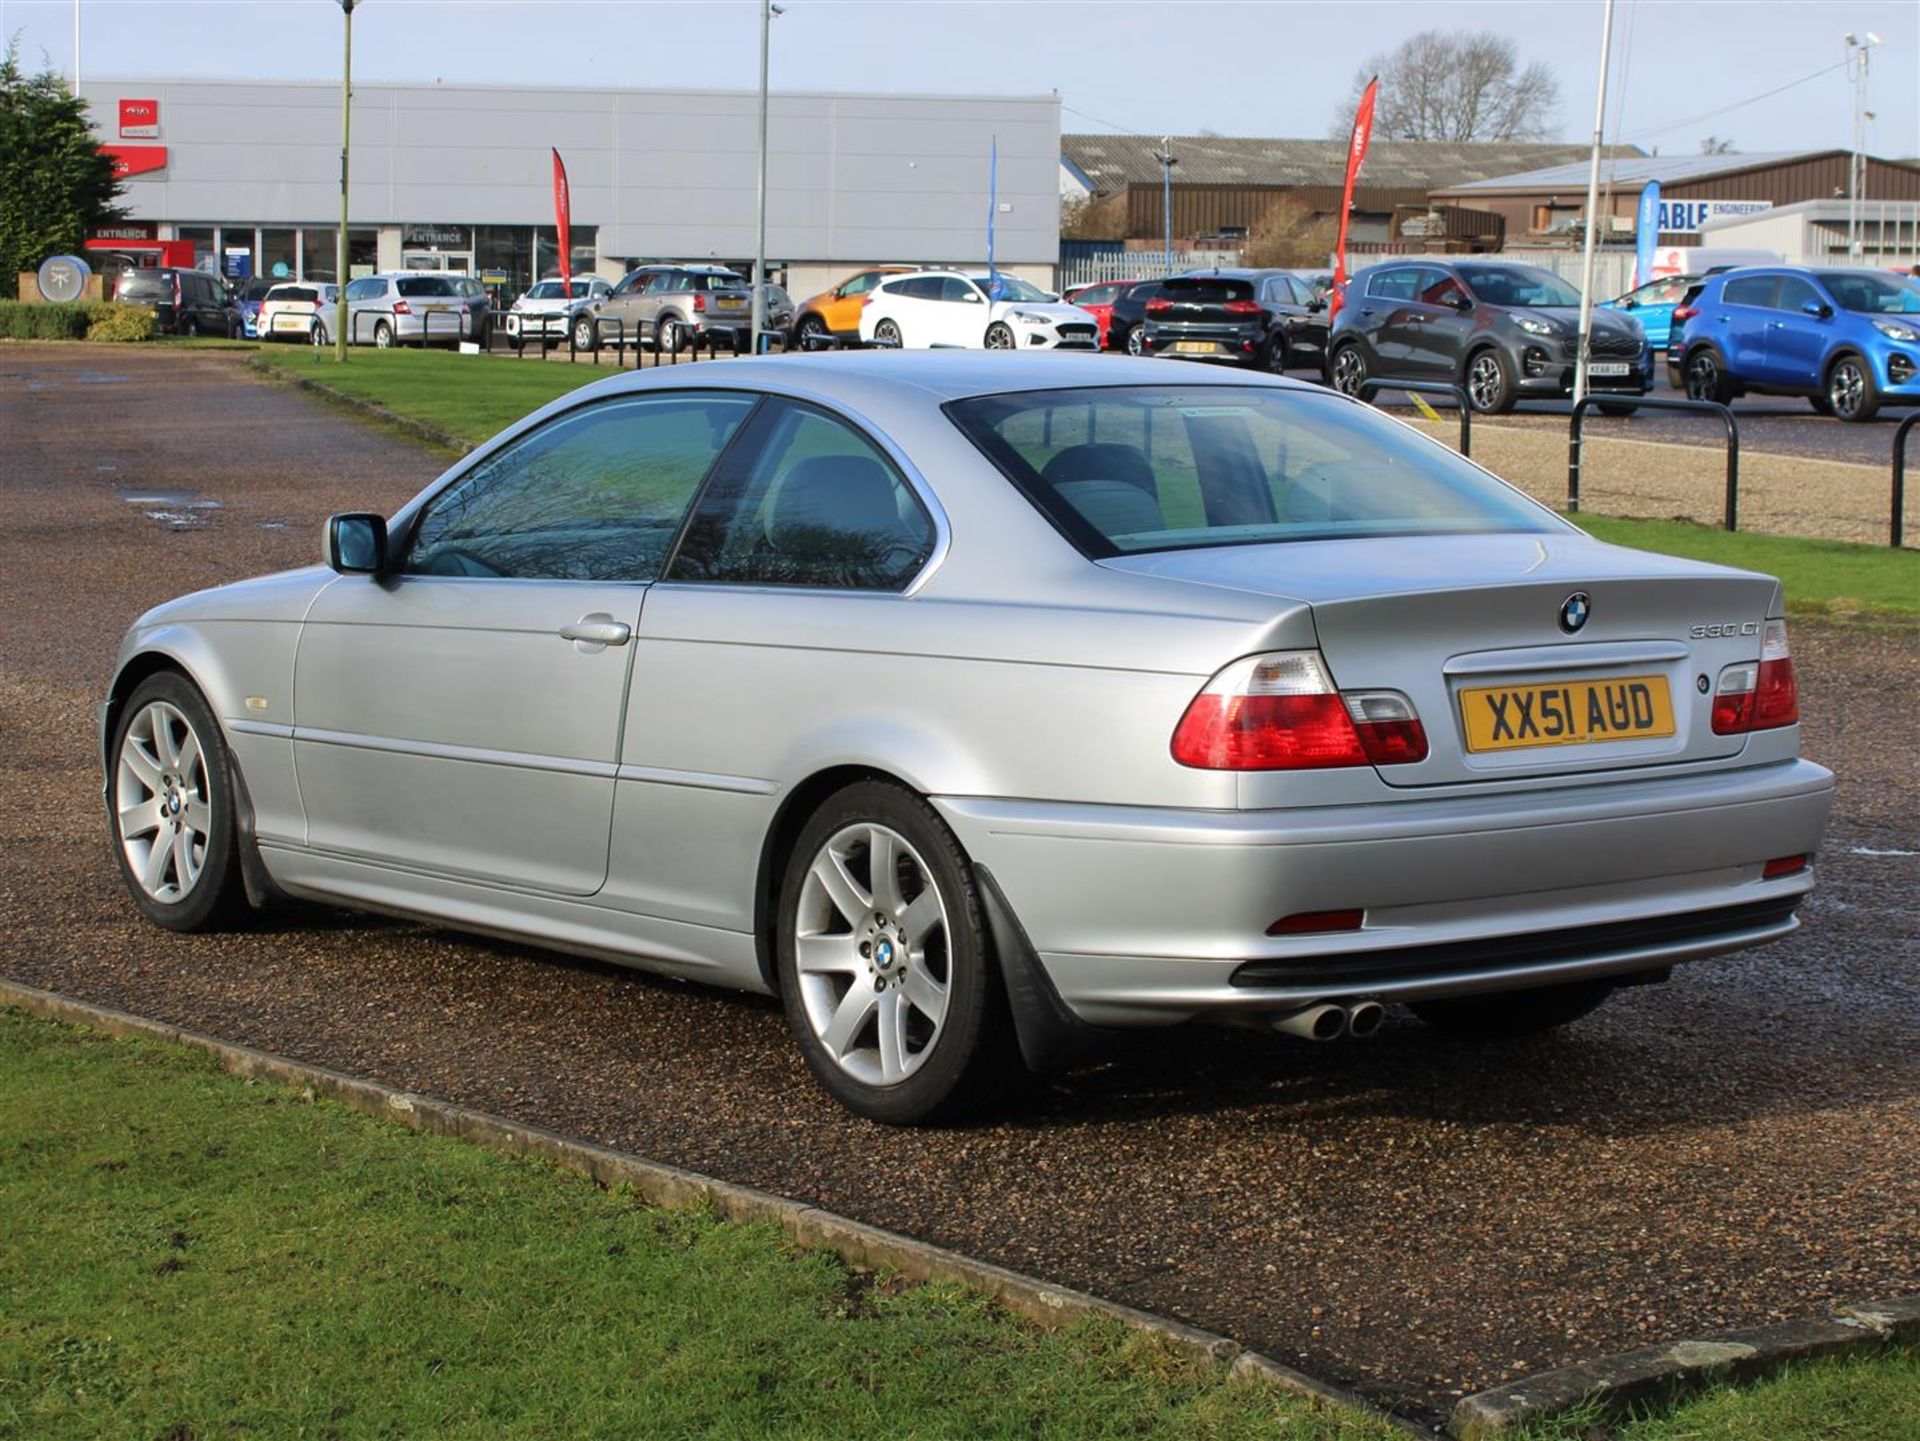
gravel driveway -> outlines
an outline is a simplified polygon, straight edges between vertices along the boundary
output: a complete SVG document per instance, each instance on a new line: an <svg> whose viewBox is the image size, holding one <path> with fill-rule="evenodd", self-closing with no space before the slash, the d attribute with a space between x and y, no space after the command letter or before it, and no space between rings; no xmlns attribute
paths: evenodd
<svg viewBox="0 0 1920 1441"><path fill-rule="evenodd" d="M144 606L185 590L308 559L329 510L393 507L441 468L436 459L218 358L80 347L0 345L0 761L0 973L441 1096L798 1198L1224 1331L1323 1376L1429 1416L1463 1390L1662 1337L1821 1311L1834 1301L1920 1289L1920 746L1920 647L1914 634L1802 627L1795 636L1810 752L1842 775L1836 820L1805 931L1772 949L1683 968L1672 985L1633 991L1559 1037L1484 1047L1442 1041L1402 1016L1370 1042L1324 1046L1210 1030L1150 1036L1115 1065L1030 1086L994 1123L949 1132L894 1132L850 1119L811 1085L773 1005L433 929L307 910L232 935L174 938L138 922L108 858L90 716L123 626Z"/></svg>

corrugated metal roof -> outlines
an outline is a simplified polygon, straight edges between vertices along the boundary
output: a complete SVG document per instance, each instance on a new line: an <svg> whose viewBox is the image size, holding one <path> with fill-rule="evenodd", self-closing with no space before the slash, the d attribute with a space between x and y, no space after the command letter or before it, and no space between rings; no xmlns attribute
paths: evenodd
<svg viewBox="0 0 1920 1441"><path fill-rule="evenodd" d="M1340 140L1242 138L1200 136L1171 138L1175 184L1230 186L1339 186L1344 180L1348 144ZM1432 189L1457 186L1534 167L1585 163L1586 145L1526 142L1468 143L1376 141L1369 150L1361 182L1368 188ZM1160 183L1159 136L1062 134L1062 156L1104 194L1131 184ZM1610 152L1640 158L1637 147L1615 147Z"/></svg>
<svg viewBox="0 0 1920 1441"><path fill-rule="evenodd" d="M1776 167L1840 153L1829 149L1820 151L1706 155L1620 157L1607 167L1606 174L1615 190L1657 180L1664 185L1696 181L1750 169ZM1590 162L1584 157L1577 161L1466 182L1448 182L1446 188L1459 191L1550 190L1586 185Z"/></svg>

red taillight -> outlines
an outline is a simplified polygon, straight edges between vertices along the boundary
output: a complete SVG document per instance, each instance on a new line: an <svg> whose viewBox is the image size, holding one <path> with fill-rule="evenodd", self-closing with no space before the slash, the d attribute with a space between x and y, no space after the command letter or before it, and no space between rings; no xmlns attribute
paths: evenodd
<svg viewBox="0 0 1920 1441"><path fill-rule="evenodd" d="M1769 880L1799 873L1807 869L1808 857L1804 854L1776 858L1766 861L1763 867L1762 880Z"/></svg>
<svg viewBox="0 0 1920 1441"><path fill-rule="evenodd" d="M1163 313L1172 309L1172 302L1164 297L1155 297L1146 303L1145 309L1146 313Z"/></svg>
<svg viewBox="0 0 1920 1441"><path fill-rule="evenodd" d="M1681 305L1676 307L1672 314L1671 319L1672 324L1681 324L1699 314L1697 307L1689 305Z"/></svg>
<svg viewBox="0 0 1920 1441"><path fill-rule="evenodd" d="M1296 913L1276 920L1266 930L1267 935L1276 936L1325 933L1361 929L1365 913L1359 909Z"/></svg>
<svg viewBox="0 0 1920 1441"><path fill-rule="evenodd" d="M1225 302L1223 309L1229 313L1236 314L1259 314L1261 309L1258 303L1250 299L1236 299Z"/></svg>
<svg viewBox="0 0 1920 1441"><path fill-rule="evenodd" d="M692 308L697 312L704 312L707 308L706 297L704 293L696 292L693 297L693 303Z"/></svg>
<svg viewBox="0 0 1920 1441"><path fill-rule="evenodd" d="M409 305L403 298L395 301L392 310L395 315L409 315L412 313Z"/></svg>
<svg viewBox="0 0 1920 1441"><path fill-rule="evenodd" d="M1428 751L1422 725L1406 697L1385 690L1339 694L1318 652L1298 651L1248 657L1221 670L1191 702L1175 730L1171 750L1176 762L1195 768L1223 770L1308 769L1410 763L1424 759Z"/></svg>
<svg viewBox="0 0 1920 1441"><path fill-rule="evenodd" d="M1797 724L1797 688L1784 620L1774 619L1766 622L1760 661L1731 665L1722 670L1712 706L1711 725L1715 734L1733 735Z"/></svg>

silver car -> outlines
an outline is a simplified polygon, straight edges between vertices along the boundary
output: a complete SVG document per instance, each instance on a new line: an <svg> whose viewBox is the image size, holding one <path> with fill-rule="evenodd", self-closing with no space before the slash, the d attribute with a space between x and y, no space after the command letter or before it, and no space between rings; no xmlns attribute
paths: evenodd
<svg viewBox="0 0 1920 1441"><path fill-rule="evenodd" d="M649 343L659 352L671 353L724 339L733 349L744 350L751 325L751 291L745 278L726 268L709 265L655 265L636 268L615 284L610 295L593 303L574 320L574 345L579 350L592 350L601 345L623 346Z"/></svg>
<svg viewBox="0 0 1920 1441"><path fill-rule="evenodd" d="M1831 774L1799 757L1796 689L1775 579L1601 544L1400 422L1317 386L1141 359L883 352L768 359L614 376L553 402L466 458L396 514L334 516L321 565L226 586L158 606L128 633L99 719L116 856L139 908L163 926L187 931L280 893L406 915L781 997L798 1043L823 1086L865 1116L912 1123L981 1104L1018 1054L1037 1069L1068 1063L1120 1029L1206 1019L1323 1038L1371 1030L1390 1001L1460 1035L1503 1035L1560 1025L1685 961L1767 942L1793 931L1829 806Z"/></svg>
<svg viewBox="0 0 1920 1441"><path fill-rule="evenodd" d="M374 275L350 280L346 288L348 344L370 344L383 349L405 342L455 345L472 336L474 325L467 296L460 285L467 278L456 274L408 271Z"/></svg>

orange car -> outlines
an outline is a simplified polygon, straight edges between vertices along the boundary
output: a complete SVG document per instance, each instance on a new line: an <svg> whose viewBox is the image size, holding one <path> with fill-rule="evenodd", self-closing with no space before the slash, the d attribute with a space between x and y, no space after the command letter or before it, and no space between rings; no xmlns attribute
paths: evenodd
<svg viewBox="0 0 1920 1441"><path fill-rule="evenodd" d="M822 344L829 337L858 337L860 313L866 294L882 279L889 275L910 272L923 267L888 265L859 271L833 289L811 297L800 305L795 314L792 331L794 343L799 347Z"/></svg>

